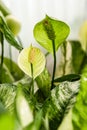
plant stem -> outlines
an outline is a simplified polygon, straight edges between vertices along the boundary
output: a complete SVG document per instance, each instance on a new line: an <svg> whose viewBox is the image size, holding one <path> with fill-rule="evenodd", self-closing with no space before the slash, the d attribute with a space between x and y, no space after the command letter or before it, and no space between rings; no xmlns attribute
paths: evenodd
<svg viewBox="0 0 87 130"><path fill-rule="evenodd" d="M51 84L51 88L52 90L54 86L53 86L55 74L56 68L56 53L55 46L55 42L56 41L52 40L53 51L54 63L53 69L52 80Z"/></svg>
<svg viewBox="0 0 87 130"><path fill-rule="evenodd" d="M17 38L19 42L19 43L22 47L23 49L23 44L20 37L18 35Z"/></svg>
<svg viewBox="0 0 87 130"><path fill-rule="evenodd" d="M65 75L66 71L66 64L67 66L66 56L67 46L65 41L63 44L63 49L64 53L63 51L64 62L63 71L63 75Z"/></svg>
<svg viewBox="0 0 87 130"><path fill-rule="evenodd" d="M10 71L12 74L13 70L12 59L12 49L10 44L9 47L9 51L10 63Z"/></svg>
<svg viewBox="0 0 87 130"><path fill-rule="evenodd" d="M31 93L32 97L34 94L34 84L33 71L33 66L31 62L31 70L32 78L32 82Z"/></svg>
<svg viewBox="0 0 87 130"><path fill-rule="evenodd" d="M4 58L3 60L4 56L4 39L3 34L4 33L0 32L1 40L0 38L1 42L1 58L0 71L0 77L2 82L2 72L3 66L3 62Z"/></svg>

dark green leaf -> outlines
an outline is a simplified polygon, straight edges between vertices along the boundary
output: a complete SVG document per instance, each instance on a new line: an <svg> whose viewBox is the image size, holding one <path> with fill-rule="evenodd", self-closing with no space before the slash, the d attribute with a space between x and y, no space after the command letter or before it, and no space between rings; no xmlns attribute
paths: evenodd
<svg viewBox="0 0 87 130"><path fill-rule="evenodd" d="M61 77L55 78L54 81L56 83L65 81L69 81L72 82L80 79L80 75L76 74L67 74L69 75L65 75Z"/></svg>

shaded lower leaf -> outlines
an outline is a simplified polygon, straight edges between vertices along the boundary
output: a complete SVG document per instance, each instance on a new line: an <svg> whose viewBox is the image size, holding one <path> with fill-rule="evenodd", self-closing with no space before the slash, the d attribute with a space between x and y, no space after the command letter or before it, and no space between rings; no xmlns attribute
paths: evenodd
<svg viewBox="0 0 87 130"><path fill-rule="evenodd" d="M50 91L51 87L51 79L49 73L46 68L45 68L43 72L35 79L39 89L40 89L45 97L47 97Z"/></svg>
<svg viewBox="0 0 87 130"><path fill-rule="evenodd" d="M0 69L0 83L12 83L21 79L22 77L23 79L24 74L20 69L16 63L11 60L12 59L6 58L4 56L3 63L3 67L2 72Z"/></svg>
<svg viewBox="0 0 87 130"><path fill-rule="evenodd" d="M22 77L23 79L24 74L15 62L8 58L4 57L4 61L3 61L5 65L6 65L10 72L13 77L14 77L15 81L17 81L21 79Z"/></svg>
<svg viewBox="0 0 87 130"><path fill-rule="evenodd" d="M56 130L57 128L60 124L65 115L69 110L75 102L76 100L76 96L78 92L79 88L79 81L75 81L77 82L64 82L55 87L51 92L51 96L48 99L44 104L43 109L44 117L47 113L48 115L49 122L50 128L52 130Z"/></svg>
<svg viewBox="0 0 87 130"><path fill-rule="evenodd" d="M34 95L37 101L40 105L41 108L43 104L43 103L47 97L44 96L43 92L39 89L38 89L35 94L36 95Z"/></svg>
<svg viewBox="0 0 87 130"><path fill-rule="evenodd" d="M17 86L21 81L23 91L27 99L29 99L29 88L31 83L31 79L27 78L29 77L24 77L24 78L17 82L12 83L14 84L10 84L4 83L6 84L0 84L0 100L2 104L3 104L6 109L13 113L14 108L14 104L16 96L17 90Z"/></svg>
<svg viewBox="0 0 87 130"><path fill-rule="evenodd" d="M3 67L1 71L0 69L0 83L10 83L14 82L14 79L13 74L12 76L7 66L3 63Z"/></svg>

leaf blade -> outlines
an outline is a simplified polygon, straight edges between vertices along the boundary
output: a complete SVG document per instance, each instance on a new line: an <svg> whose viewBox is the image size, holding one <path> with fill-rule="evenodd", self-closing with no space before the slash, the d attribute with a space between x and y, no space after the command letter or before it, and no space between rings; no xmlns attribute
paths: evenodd
<svg viewBox="0 0 87 130"><path fill-rule="evenodd" d="M36 24L33 31L34 35L35 38L38 43L46 49L49 50L47 51L53 53L52 40L55 40L55 48L56 52L58 48L61 44L62 43L64 42L67 37L69 33L70 30L68 25L65 23L64 22L53 19L48 16L46 16L45 19L44 19L40 22ZM46 24L46 28L45 26Z"/></svg>
<svg viewBox="0 0 87 130"><path fill-rule="evenodd" d="M71 107L72 109L73 102L74 104L76 100L76 96L78 92L79 86L79 82L77 81L73 83L71 82L64 82L59 85L56 87L51 91L51 95L45 103L43 107L43 112L45 117L47 113L48 116L50 127L51 130L56 130L57 128L60 124L64 116L69 110Z"/></svg>
<svg viewBox="0 0 87 130"><path fill-rule="evenodd" d="M4 17L0 11L0 30L4 35L9 44L10 44L16 48L16 49L21 50L22 50L22 46L19 45L13 34L7 25L5 20Z"/></svg>

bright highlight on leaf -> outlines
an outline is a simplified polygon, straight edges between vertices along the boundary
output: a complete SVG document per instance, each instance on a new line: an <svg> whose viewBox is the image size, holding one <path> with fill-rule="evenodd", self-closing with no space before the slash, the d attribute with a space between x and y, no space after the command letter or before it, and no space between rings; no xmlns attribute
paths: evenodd
<svg viewBox="0 0 87 130"><path fill-rule="evenodd" d="M31 65L32 63L33 69L33 77L34 79L44 70L45 66L45 62L46 62L44 54L40 51L41 50L35 47L30 46L30 47L23 49L19 55L18 60L18 64L21 69L28 75L31 77L32 77Z"/></svg>
<svg viewBox="0 0 87 130"><path fill-rule="evenodd" d="M20 87L21 87L20 83L18 86L19 87L17 91L16 102L16 109L17 115L22 126L23 127L25 127L30 124L33 120L33 114L29 104L28 103L25 97L24 96L22 91Z"/></svg>
<svg viewBox="0 0 87 130"><path fill-rule="evenodd" d="M82 47L84 51L87 51L87 21L85 21L82 25L80 29L79 35Z"/></svg>
<svg viewBox="0 0 87 130"><path fill-rule="evenodd" d="M57 51L59 46L64 42L68 35L70 30L68 25L65 23L61 21L53 19L48 16L46 16L45 19L44 18L41 22L37 23L35 27L34 28L34 36L37 42L46 49L48 50L46 51L53 53L53 49L52 42L54 39L55 43L55 50Z"/></svg>

